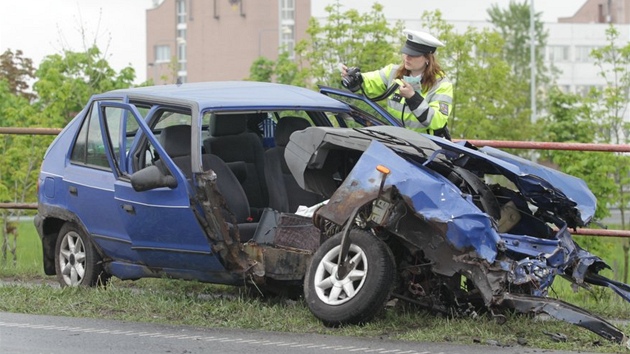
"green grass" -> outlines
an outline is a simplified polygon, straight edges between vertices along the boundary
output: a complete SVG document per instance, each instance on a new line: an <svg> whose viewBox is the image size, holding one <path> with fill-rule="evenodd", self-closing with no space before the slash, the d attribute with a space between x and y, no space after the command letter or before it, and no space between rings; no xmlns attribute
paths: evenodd
<svg viewBox="0 0 630 354"><path fill-rule="evenodd" d="M2 259L2 255L0 255L0 276L5 277L9 277L13 276L26 278L33 277L39 277L44 276L43 267L42 245L32 220L30 218L22 221L18 225L18 231L16 253L15 257L8 252L7 259Z"/></svg>
<svg viewBox="0 0 630 354"><path fill-rule="evenodd" d="M251 296L249 291L243 288L165 279L143 279L136 281L122 281L114 278L107 288L59 288L46 285L55 278L43 276L41 245L31 220L20 223L16 266L11 262L0 264L0 278L16 280L24 280L37 285L0 285L0 311L39 314L102 318L131 321L175 324L214 328L237 328L347 336L364 336L415 341L494 344L514 346L521 342L532 348L597 352L620 352L623 348L579 327L558 321L541 321L525 315L508 315L506 323L500 323L485 315L475 318L451 319L432 315L398 303L389 307L375 320L363 326L347 326L335 329L326 328L310 313L302 300L294 301L282 298L262 298ZM606 318L630 319L630 305L607 289L598 289L591 293L581 290L575 294L566 280L558 279L554 285L550 295L584 308ZM592 251L611 265L622 266L622 239L609 238L593 246L600 249ZM547 333L562 333L568 337L567 343L556 343ZM618 279L620 270L604 271L604 275ZM621 323L620 328L630 334L630 326Z"/></svg>
<svg viewBox="0 0 630 354"><path fill-rule="evenodd" d="M262 299L249 296L243 288L219 286L174 280L147 279L134 283L115 280L107 289L91 288L57 288L45 285L26 286L12 285L0 286L0 311L108 319L192 326L210 328L236 328L301 333L315 333L342 336L376 337L400 340L463 343L497 344L514 346L523 341L532 348L597 352L620 352L621 346L609 342L588 331L566 323L555 321L541 321L528 316L508 315L506 323L499 323L487 315L476 318L450 319L431 315L399 304L388 308L375 320L363 326L346 326L335 329L325 327L312 316L303 302L277 298ZM556 343L546 333L563 333L569 338L566 343ZM623 325L622 330L629 331L629 326Z"/></svg>

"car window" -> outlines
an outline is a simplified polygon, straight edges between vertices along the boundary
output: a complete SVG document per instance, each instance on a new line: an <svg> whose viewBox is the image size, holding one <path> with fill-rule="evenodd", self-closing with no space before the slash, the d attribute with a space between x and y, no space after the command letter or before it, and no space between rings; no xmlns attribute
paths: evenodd
<svg viewBox="0 0 630 354"><path fill-rule="evenodd" d="M160 130L166 127L176 125L191 125L191 114L187 113L183 113L165 110L160 112L159 118L157 123L154 128L154 130Z"/></svg>
<svg viewBox="0 0 630 354"><path fill-rule="evenodd" d="M102 137L102 128L98 119L97 101L94 101L91 107L87 117L84 121L73 147L71 157L71 162L79 164L84 164L93 167L104 169L111 169L107 158L106 145ZM111 111L115 108L106 108L106 120L109 130L107 134L114 150L117 154L120 146L119 136L122 113L119 111Z"/></svg>
<svg viewBox="0 0 630 354"><path fill-rule="evenodd" d="M335 116L337 122L331 123L335 126L344 125L347 127L356 127L356 125L362 126L385 125L392 125L383 116L372 107L363 101L350 97L339 95L332 93L325 93L330 97L348 104L353 108L354 112L350 115L341 115ZM385 107L385 101L377 102L380 106Z"/></svg>

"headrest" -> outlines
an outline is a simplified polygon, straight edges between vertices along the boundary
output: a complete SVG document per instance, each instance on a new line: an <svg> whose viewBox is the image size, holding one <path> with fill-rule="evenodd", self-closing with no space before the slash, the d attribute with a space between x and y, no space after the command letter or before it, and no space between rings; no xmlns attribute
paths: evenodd
<svg viewBox="0 0 630 354"><path fill-rule="evenodd" d="M233 135L239 134L245 132L247 128L247 115L243 114L216 114L210 123L209 131L212 137L224 136Z"/></svg>
<svg viewBox="0 0 630 354"><path fill-rule="evenodd" d="M287 116L282 118L278 120L275 133L275 138L276 146L284 147L288 144L290 136L293 132L305 129L311 126L310 122L304 118Z"/></svg>
<svg viewBox="0 0 630 354"><path fill-rule="evenodd" d="M190 155L191 151L191 126L187 125L176 125L163 128L159 136L159 141L168 154L172 158L183 156Z"/></svg>
<svg viewBox="0 0 630 354"><path fill-rule="evenodd" d="M260 136L261 136L265 133L261 127L261 123L268 117L268 113L250 113L252 114L247 114L248 119L247 120L247 128L249 132L251 132L255 133Z"/></svg>

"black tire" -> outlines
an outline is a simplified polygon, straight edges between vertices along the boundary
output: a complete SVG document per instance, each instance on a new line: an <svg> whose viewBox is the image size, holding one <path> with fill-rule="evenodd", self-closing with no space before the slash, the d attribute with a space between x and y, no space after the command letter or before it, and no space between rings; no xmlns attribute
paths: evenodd
<svg viewBox="0 0 630 354"><path fill-rule="evenodd" d="M361 324L370 321L384 306L391 294L395 277L395 266L392 252L384 242L364 230L354 229L350 231L350 249L347 257L355 258L355 267L347 276L340 280L336 278L336 272L342 237L340 232L323 243L314 255L306 273L304 284L305 299L311 312L327 326L337 326L345 324Z"/></svg>
<svg viewBox="0 0 630 354"><path fill-rule="evenodd" d="M92 244L90 240L78 226L73 223L65 223L61 229L58 235L55 248L55 266L57 279L62 287L75 287L82 286L89 287L106 285L110 277L103 269L100 256Z"/></svg>

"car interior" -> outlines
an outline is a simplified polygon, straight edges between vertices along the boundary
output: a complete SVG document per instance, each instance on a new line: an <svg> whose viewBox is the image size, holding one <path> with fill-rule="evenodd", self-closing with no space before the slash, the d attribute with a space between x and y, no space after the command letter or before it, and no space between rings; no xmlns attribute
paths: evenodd
<svg viewBox="0 0 630 354"><path fill-rule="evenodd" d="M208 120L202 135L202 162L204 170L213 170L217 175L217 188L224 197L228 210L224 210L224 216L230 225L237 224L242 242L246 242L254 236L258 222L266 207L282 213L294 213L300 205L311 206L324 200L323 196L303 190L297 183L288 168L284 156L285 148L292 133L309 127L313 125L309 119L300 116L276 115L274 119L269 119L270 113L241 113L239 114L215 114ZM192 178L191 153L191 115L163 111L154 123L154 131L160 143L174 162L188 179ZM152 151L147 161L166 169L156 152Z"/></svg>

